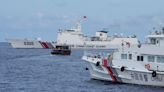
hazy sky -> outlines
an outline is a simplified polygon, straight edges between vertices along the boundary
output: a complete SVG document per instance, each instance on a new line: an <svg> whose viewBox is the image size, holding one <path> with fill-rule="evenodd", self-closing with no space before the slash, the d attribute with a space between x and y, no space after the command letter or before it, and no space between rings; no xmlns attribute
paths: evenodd
<svg viewBox="0 0 164 92"><path fill-rule="evenodd" d="M87 20L83 21L82 23L83 33L93 36L95 32L104 29L102 28L107 28L107 31L109 31L109 35L116 33L123 33L129 35L136 34L140 39L144 39L144 38L154 26L158 27L162 25L164 21L164 0L0 0L0 41L5 41L5 38L31 38L31 39L39 37L43 39L51 41L56 40L57 34L58 29L63 28L63 29L70 28L74 25L75 21L83 16L87 16Z"/></svg>

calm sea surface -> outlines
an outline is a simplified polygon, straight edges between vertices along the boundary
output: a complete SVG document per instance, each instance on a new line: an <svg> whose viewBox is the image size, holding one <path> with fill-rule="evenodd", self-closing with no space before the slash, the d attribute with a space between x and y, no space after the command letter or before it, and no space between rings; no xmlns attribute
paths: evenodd
<svg viewBox="0 0 164 92"><path fill-rule="evenodd" d="M72 55L70 56L58 56L52 55L50 54L51 50L45 49L12 49L9 44L5 43L0 43L0 92L164 92L164 88L158 87L147 86L143 86L127 84L114 84L110 82L101 81L95 80L90 79L90 77L89 72L85 70L86 66L85 62L81 60L82 54L83 56L83 51L81 50L73 50Z"/></svg>

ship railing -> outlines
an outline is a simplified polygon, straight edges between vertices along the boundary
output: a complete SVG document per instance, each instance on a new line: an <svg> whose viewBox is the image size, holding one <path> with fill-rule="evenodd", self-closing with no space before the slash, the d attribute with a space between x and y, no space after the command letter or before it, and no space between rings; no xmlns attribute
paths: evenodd
<svg viewBox="0 0 164 92"><path fill-rule="evenodd" d="M109 56L113 51L103 51L99 50L101 51L90 50L88 51L84 51L84 56L90 57L103 59L104 58Z"/></svg>

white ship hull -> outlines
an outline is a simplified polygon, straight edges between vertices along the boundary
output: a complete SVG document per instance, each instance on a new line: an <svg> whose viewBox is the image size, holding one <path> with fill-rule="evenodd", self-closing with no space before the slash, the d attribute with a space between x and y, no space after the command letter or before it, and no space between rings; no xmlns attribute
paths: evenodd
<svg viewBox="0 0 164 92"><path fill-rule="evenodd" d="M46 42L35 40L21 39L7 39L7 42L10 43L13 48L43 48L48 49L53 48L53 47L52 43Z"/></svg>
<svg viewBox="0 0 164 92"><path fill-rule="evenodd" d="M158 73L156 77L152 77L152 71L144 71L126 70L122 72L120 68L112 68L120 75L116 76L120 79L119 81L123 83L137 84L144 85L159 86L160 86L164 87L164 73L160 73L156 72Z"/></svg>
<svg viewBox="0 0 164 92"><path fill-rule="evenodd" d="M92 58L88 58L84 56L83 59L84 60L85 60L87 64L87 68L89 69L90 75L92 79L95 79L108 81L112 81L112 78L110 77L106 68L101 66L96 66L96 63L98 60L99 62L99 60L95 58L95 59L96 60L92 61L94 59ZM95 61L96 61L95 63L94 61Z"/></svg>
<svg viewBox="0 0 164 92"><path fill-rule="evenodd" d="M90 71L91 78L101 80L116 82L122 83L126 83L135 84L144 85L159 86L164 87L164 72L157 72L156 78L152 76L152 71L148 71L147 69L133 69L127 68L123 71L121 71L121 67L115 66L111 66L113 65L108 64L108 66L103 65L103 61L102 58L100 59L92 57L83 56L82 59L86 61L87 63L87 68L89 68L89 73ZM98 66L97 63L97 62L100 62Z"/></svg>
<svg viewBox="0 0 164 92"><path fill-rule="evenodd" d="M112 49L116 49L121 47L123 42L125 43L123 44L127 44L124 42L128 42L132 44L130 45L134 45L138 44L138 42L137 38L116 38L111 41L83 41L83 45L82 43L81 45L79 40L76 44L76 42L72 40L74 42L72 43L66 43L62 42L64 43L60 42L62 43L56 43L59 45L67 45L71 46L71 48L87 49L110 49L108 48Z"/></svg>

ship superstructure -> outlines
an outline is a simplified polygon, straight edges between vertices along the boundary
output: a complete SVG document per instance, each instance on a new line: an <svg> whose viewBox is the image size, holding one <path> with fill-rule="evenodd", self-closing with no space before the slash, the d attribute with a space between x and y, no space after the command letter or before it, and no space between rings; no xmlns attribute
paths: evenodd
<svg viewBox="0 0 164 92"><path fill-rule="evenodd" d="M57 44L60 45L68 45L72 48L91 48L95 49L93 48L100 49L107 49L109 48L114 49L119 47L123 44L121 43L128 43L132 45L134 45L138 44L138 39L134 36L129 36L117 35L117 34L110 36L108 36L108 32L103 30L101 31L97 31L93 37L89 37L83 34L81 27L80 21L78 21L75 28L74 29L70 29L62 30L60 29L57 36Z"/></svg>

